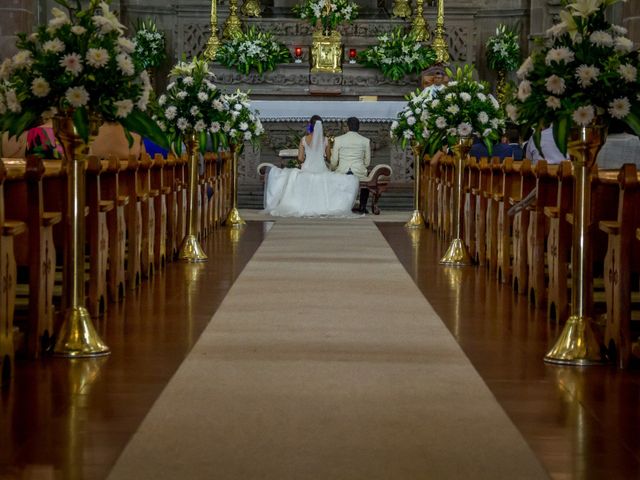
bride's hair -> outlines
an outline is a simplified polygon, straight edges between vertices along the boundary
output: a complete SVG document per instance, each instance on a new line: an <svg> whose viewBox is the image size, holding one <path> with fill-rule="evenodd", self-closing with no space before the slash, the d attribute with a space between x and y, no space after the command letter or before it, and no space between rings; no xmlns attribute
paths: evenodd
<svg viewBox="0 0 640 480"><path fill-rule="evenodd" d="M310 120L309 124L307 128L308 133L312 133L313 132L316 121L320 121L321 122L323 121L321 117L318 115L313 115Z"/></svg>

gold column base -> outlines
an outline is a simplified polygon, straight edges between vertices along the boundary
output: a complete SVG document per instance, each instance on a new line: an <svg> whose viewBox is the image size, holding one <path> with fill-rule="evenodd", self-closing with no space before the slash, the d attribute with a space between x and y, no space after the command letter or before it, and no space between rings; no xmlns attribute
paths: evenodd
<svg viewBox="0 0 640 480"><path fill-rule="evenodd" d="M103 341L93 325L88 310L84 307L70 307L65 313L65 319L59 333L53 352L54 356L65 357L90 357L106 355L110 355L110 349Z"/></svg>
<svg viewBox="0 0 640 480"><path fill-rule="evenodd" d="M188 234L185 237L180 248L178 255L178 259L183 261L190 262L203 262L208 260L207 256L204 252L198 241L196 236Z"/></svg>
<svg viewBox="0 0 640 480"><path fill-rule="evenodd" d="M446 252L439 262L441 264L449 266L470 266L474 264L468 252L467 248L462 239L456 238L452 240Z"/></svg>
<svg viewBox="0 0 640 480"><path fill-rule="evenodd" d="M607 360L603 354L602 350L591 327L591 320L587 317L583 317L576 315L571 315L567 321L563 330L552 349L548 352L544 359L546 363L577 366L598 365L606 364Z"/></svg>
<svg viewBox="0 0 640 480"><path fill-rule="evenodd" d="M233 228L239 228L246 225L246 223L241 217L238 209L234 207L230 211L225 221L225 225L229 226Z"/></svg>
<svg viewBox="0 0 640 480"><path fill-rule="evenodd" d="M424 227L425 224L424 219L420 211L418 210L414 210L411 217L408 222L404 225L406 229L407 228L420 228Z"/></svg>

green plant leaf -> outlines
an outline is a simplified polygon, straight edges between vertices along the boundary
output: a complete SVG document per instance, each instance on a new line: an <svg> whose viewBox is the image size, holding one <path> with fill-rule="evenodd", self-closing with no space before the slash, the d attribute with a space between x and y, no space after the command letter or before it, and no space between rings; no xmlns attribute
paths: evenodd
<svg viewBox="0 0 640 480"><path fill-rule="evenodd" d="M154 121L146 114L136 109L135 109L125 118L120 120L120 122L125 128L142 136L152 141L164 149L169 149L169 145L166 134L162 131L155 121Z"/></svg>
<svg viewBox="0 0 640 480"><path fill-rule="evenodd" d="M74 125L78 134L82 140L87 144L89 140L89 118L88 111L84 108L76 108L73 113L72 117Z"/></svg>
<svg viewBox="0 0 640 480"><path fill-rule="evenodd" d="M568 132L569 124L569 120L567 116L563 116L556 120L553 124L553 134L556 144L563 155L566 155L567 151Z"/></svg>

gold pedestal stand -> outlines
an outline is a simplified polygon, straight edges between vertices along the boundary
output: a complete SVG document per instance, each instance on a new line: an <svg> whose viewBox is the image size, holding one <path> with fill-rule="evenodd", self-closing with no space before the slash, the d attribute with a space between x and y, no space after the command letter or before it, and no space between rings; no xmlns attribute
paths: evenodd
<svg viewBox="0 0 640 480"><path fill-rule="evenodd" d="M338 31L331 31L328 35L324 35L323 31L320 29L314 32L312 36L312 44L311 53L312 65L311 72L316 73L320 72L337 73L342 72L341 63L342 50L341 35Z"/></svg>
<svg viewBox="0 0 640 480"><path fill-rule="evenodd" d="M423 154L423 145L414 143L411 146L414 158L414 176L415 180L414 185L414 210L410 219L404 226L407 228L423 228L425 224L423 216L420 210L420 188L421 166Z"/></svg>
<svg viewBox="0 0 640 480"><path fill-rule="evenodd" d="M211 34L206 47L204 53L205 58L211 61L215 60L217 52L219 48L221 43L218 37L217 16L217 0L212 0L211 5L211 16L210 20L211 30Z"/></svg>
<svg viewBox="0 0 640 480"><path fill-rule="evenodd" d="M66 236L65 255L65 274L67 278L66 305L65 318L57 337L53 351L54 355L65 357L89 357L107 355L111 352L95 329L88 311L85 306L85 206L86 200L85 179L86 157L88 147L77 133L71 116L55 116L53 120L53 128L57 138L64 148L67 179L67 203L65 219ZM92 137L97 134L99 124L96 119L91 119L89 127Z"/></svg>
<svg viewBox="0 0 640 480"><path fill-rule="evenodd" d="M444 23L444 0L438 0L436 25L435 32L435 37L432 43L432 47L436 53L436 63L445 64L449 62L450 58L446 41L444 37L445 30Z"/></svg>
<svg viewBox="0 0 640 480"><path fill-rule="evenodd" d="M574 219L572 245L572 289L571 314L554 346L545 356L544 361L549 363L578 366L596 365L607 363L602 348L593 330L592 320L589 316L592 299L591 251L589 230L591 219L591 183L593 168L598 152L604 143L607 129L601 125L592 125L587 127L579 127L572 130L569 145L569 150L574 168Z"/></svg>
<svg viewBox="0 0 640 480"><path fill-rule="evenodd" d="M223 38L233 38L237 36L242 34L241 22L238 16L238 9L237 0L230 0L229 15L223 26Z"/></svg>
<svg viewBox="0 0 640 480"><path fill-rule="evenodd" d="M454 231L454 237L444 256L440 260L440 264L458 267L473 265L472 261L462 237L461 219L462 207L462 197L464 170L464 166L467 160L473 141L473 137L460 137L457 144L452 147L454 153L456 180L454 184L452 212L453 216L452 223Z"/></svg>
<svg viewBox="0 0 640 480"><path fill-rule="evenodd" d="M199 156L199 148L195 133L190 135L185 141L188 155L188 189L187 193L188 199L186 219L187 225L187 233L181 244L178 254L178 259L187 262L204 262L208 259L197 239L198 205L197 191Z"/></svg>
<svg viewBox="0 0 640 480"><path fill-rule="evenodd" d="M497 99L501 106L505 105L507 97L507 81L506 76L507 72L504 70L497 71L498 78L496 88L496 93Z"/></svg>
<svg viewBox="0 0 640 480"><path fill-rule="evenodd" d="M225 225L235 228L239 228L247 224L241 217L237 207L238 178L237 167L239 155L241 151L241 147L232 147L232 153L233 163L232 168L233 180L232 207L225 221Z"/></svg>
<svg viewBox="0 0 640 480"><path fill-rule="evenodd" d="M412 23L412 28L411 32L414 36L417 42L425 42L429 40L430 36L424 16L423 11L423 0L416 0L416 6L415 15L414 19Z"/></svg>

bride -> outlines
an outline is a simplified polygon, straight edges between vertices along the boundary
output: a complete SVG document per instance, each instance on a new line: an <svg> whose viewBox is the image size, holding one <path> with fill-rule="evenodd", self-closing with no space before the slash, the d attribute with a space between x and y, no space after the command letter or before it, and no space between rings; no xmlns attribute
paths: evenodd
<svg viewBox="0 0 640 480"><path fill-rule="evenodd" d="M323 134L322 118L315 114L311 119L307 135L301 139L299 150L299 160L303 162L301 168L284 168L272 167L268 173L265 191L265 212L275 216L290 216L294 217L313 216L351 216L351 211L359 186L359 179L354 175L334 173L326 167L325 158L328 148L328 141Z"/></svg>

